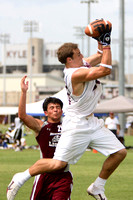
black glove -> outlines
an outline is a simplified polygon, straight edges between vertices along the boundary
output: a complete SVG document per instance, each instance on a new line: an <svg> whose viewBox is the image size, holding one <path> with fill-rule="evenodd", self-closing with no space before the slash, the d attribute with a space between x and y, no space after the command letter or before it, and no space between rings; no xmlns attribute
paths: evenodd
<svg viewBox="0 0 133 200"><path fill-rule="evenodd" d="M102 26L97 28L99 33L100 33L100 36L98 37L94 37L96 38L92 37L95 39L101 43L99 44L102 44L104 46L110 45L111 41L111 36L110 38L112 28L109 28L109 25L107 24L105 29L105 27L103 24Z"/></svg>

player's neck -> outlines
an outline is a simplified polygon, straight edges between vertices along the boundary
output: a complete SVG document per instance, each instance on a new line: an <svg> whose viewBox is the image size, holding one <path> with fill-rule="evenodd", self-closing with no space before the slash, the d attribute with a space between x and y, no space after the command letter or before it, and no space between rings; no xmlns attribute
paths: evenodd
<svg viewBox="0 0 133 200"><path fill-rule="evenodd" d="M59 120L49 119L49 118L46 120L50 123L59 123L61 121Z"/></svg>

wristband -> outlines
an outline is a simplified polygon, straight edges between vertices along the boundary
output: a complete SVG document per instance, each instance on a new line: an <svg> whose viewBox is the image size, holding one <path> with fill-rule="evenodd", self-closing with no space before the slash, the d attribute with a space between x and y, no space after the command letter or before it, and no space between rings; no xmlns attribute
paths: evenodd
<svg viewBox="0 0 133 200"><path fill-rule="evenodd" d="M112 48L109 47L105 47L107 48L103 48L103 50L110 49Z"/></svg>
<svg viewBox="0 0 133 200"><path fill-rule="evenodd" d="M100 66L106 67L107 68L112 69L112 65L108 65L106 64L100 63Z"/></svg>
<svg viewBox="0 0 133 200"><path fill-rule="evenodd" d="M103 54L103 51L99 49L96 50L100 53Z"/></svg>

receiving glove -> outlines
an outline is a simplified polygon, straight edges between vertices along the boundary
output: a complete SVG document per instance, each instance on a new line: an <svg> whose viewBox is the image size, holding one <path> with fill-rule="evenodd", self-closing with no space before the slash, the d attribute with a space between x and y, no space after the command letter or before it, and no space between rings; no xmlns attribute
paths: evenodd
<svg viewBox="0 0 133 200"><path fill-rule="evenodd" d="M95 39L101 43L99 44L102 44L104 46L110 45L111 41L111 37L109 36L111 36L111 32L112 28L109 28L109 25L107 24L105 29L105 27L103 24L102 26L97 28L99 33L100 33L100 36L98 37L92 37Z"/></svg>

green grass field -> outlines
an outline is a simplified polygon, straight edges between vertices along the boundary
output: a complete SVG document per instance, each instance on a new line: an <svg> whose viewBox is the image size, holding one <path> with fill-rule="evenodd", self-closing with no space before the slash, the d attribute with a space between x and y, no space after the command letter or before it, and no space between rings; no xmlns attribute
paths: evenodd
<svg viewBox="0 0 133 200"><path fill-rule="evenodd" d="M86 190L89 185L94 181L98 174L101 168L102 164L106 157L98 153L94 153L91 151L87 151L78 162L76 165L71 165L71 170L73 174L74 180L74 185L71 198L74 200L88 200L94 199L86 194ZM19 171L23 171L33 164L39 157L39 150L28 149L21 152L16 152L13 150L0 150L0 200L6 200L6 189L13 175ZM107 181L105 189L106 189L106 194L109 200L133 200L132 194L133 195L132 189L133 185L133 175L132 164L133 150L130 149L125 160L121 164L118 168L112 175L108 181ZM32 185L34 178L31 178L20 190L15 200L29 200ZM36 144L33 134L29 134L31 135L26 136L27 145ZM133 136L125 136L125 142L126 146L133 146Z"/></svg>

